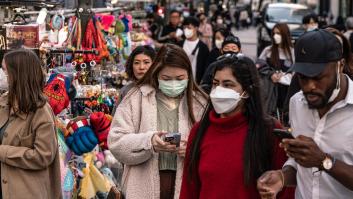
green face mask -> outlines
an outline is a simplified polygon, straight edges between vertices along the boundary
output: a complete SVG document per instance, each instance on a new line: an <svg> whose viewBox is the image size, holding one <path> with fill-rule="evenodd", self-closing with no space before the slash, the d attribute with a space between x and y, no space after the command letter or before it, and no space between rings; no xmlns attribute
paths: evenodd
<svg viewBox="0 0 353 199"><path fill-rule="evenodd" d="M160 79L158 80L159 84L159 89L166 95L170 97L176 97L180 95L186 88L188 84L188 80L170 80L168 81L164 80L160 80Z"/></svg>

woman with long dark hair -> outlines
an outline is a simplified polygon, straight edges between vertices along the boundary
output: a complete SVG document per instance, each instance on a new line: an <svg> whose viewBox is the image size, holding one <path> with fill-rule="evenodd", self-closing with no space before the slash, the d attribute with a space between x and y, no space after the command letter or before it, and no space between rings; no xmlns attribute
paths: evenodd
<svg viewBox="0 0 353 199"><path fill-rule="evenodd" d="M1 175L0 198L5 199L13 198L20 199L57 199L62 198L60 174L60 166L58 144L55 127L55 116L43 92L45 81L45 75L42 69L40 60L35 53L29 50L21 49L9 52L4 55L0 72L0 78L3 85L9 91L0 97L0 157Z"/></svg>
<svg viewBox="0 0 353 199"><path fill-rule="evenodd" d="M115 158L125 165L122 182L123 191L127 199L138 199L145 198L164 199L179 198L183 165L188 135L193 124L200 119L204 110L206 102L206 95L198 88L193 77L190 60L182 48L172 44L165 44L159 51L151 67L141 80L137 82L135 87L129 92L118 107L112 123L108 138L109 148ZM180 143L179 148L177 142L172 143L164 139L166 133L174 133L172 138L176 141L180 138Z"/></svg>
<svg viewBox="0 0 353 199"><path fill-rule="evenodd" d="M284 152L278 146L277 141L272 135L272 129L276 127L280 127L280 124L270 117L265 114L261 99L259 79L256 67L251 59L239 54L222 58L216 62L212 89L208 107L203 116L202 120L193 127L190 134L184 166L184 171L181 194L181 199L208 198L223 198L221 199L234 198L251 199L260 197L256 189L256 180L263 173L274 168L280 168L286 159Z"/></svg>
<svg viewBox="0 0 353 199"><path fill-rule="evenodd" d="M259 60L263 60L267 63L269 70L268 74L265 78L271 80L274 86L270 88L266 88L267 90L266 94L272 94L275 96L271 99L269 96L265 97L272 100L266 100L266 105L268 109L268 113L276 117L286 124L288 123L288 113L284 113L284 102L286 98L288 92L288 88L291 81L292 74L288 73L287 72L294 62L294 50L288 25L284 23L277 23L272 30L272 45L265 48L259 57ZM259 69L262 71L264 69Z"/></svg>

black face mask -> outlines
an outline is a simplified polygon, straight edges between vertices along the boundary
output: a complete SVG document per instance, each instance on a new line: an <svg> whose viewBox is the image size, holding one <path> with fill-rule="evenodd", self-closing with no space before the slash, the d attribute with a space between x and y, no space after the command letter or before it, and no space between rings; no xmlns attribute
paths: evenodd
<svg viewBox="0 0 353 199"><path fill-rule="evenodd" d="M223 55L228 54L238 54L240 52L228 51L223 51Z"/></svg>

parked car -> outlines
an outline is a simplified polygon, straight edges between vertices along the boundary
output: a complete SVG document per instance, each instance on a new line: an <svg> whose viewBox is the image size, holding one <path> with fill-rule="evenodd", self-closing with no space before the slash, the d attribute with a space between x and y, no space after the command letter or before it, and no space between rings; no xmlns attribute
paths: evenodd
<svg viewBox="0 0 353 199"><path fill-rule="evenodd" d="M291 34L293 43L298 39L300 35L304 33L304 28L302 24L302 20L304 16L308 14L313 12L311 9L304 5L287 3L271 3L265 5L262 10L258 20L261 21L260 22L257 28L257 55L259 56L262 51L266 46L271 45L271 31L275 24L280 22L288 24Z"/></svg>

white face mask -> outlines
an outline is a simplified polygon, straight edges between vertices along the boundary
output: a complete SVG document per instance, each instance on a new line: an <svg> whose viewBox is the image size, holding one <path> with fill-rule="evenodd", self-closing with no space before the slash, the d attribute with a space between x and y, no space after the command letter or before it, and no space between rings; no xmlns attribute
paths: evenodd
<svg viewBox="0 0 353 199"><path fill-rule="evenodd" d="M223 24L223 19L217 19L217 24Z"/></svg>
<svg viewBox="0 0 353 199"><path fill-rule="evenodd" d="M309 25L307 29L307 31L312 31L318 29L318 25Z"/></svg>
<svg viewBox="0 0 353 199"><path fill-rule="evenodd" d="M218 114L228 113L234 110L238 105L242 97L239 93L231 89L226 88L219 86L216 87L216 88L211 91L210 96L211 101L213 106L215 110Z"/></svg>
<svg viewBox="0 0 353 199"><path fill-rule="evenodd" d="M9 86L8 83L7 76L8 76L1 67L0 72L0 90L5 90L7 91Z"/></svg>
<svg viewBox="0 0 353 199"><path fill-rule="evenodd" d="M278 44L282 43L282 36L279 34L274 34L273 38L276 44Z"/></svg>
<svg viewBox="0 0 353 199"><path fill-rule="evenodd" d="M215 40L215 46L219 49L221 49L222 48L223 40Z"/></svg>
<svg viewBox="0 0 353 199"><path fill-rule="evenodd" d="M340 91L340 78L339 67L337 67L337 75L336 73L337 77L337 82L336 87L333 91L329 99L328 103L330 103L334 101L337 97Z"/></svg>
<svg viewBox="0 0 353 199"><path fill-rule="evenodd" d="M191 29L187 28L184 29L184 34L187 39L189 39L189 38L193 37L194 33L195 32Z"/></svg>

